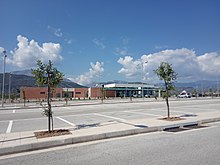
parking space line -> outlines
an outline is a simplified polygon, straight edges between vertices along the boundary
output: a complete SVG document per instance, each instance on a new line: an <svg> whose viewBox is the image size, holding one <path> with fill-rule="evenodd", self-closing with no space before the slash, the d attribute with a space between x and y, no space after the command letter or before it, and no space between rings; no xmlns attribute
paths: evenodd
<svg viewBox="0 0 220 165"><path fill-rule="evenodd" d="M192 112L183 111L179 110L181 111L171 110L171 112L183 113L192 114ZM150 109L153 111L157 111L164 112L165 110L154 109Z"/></svg>
<svg viewBox="0 0 220 165"><path fill-rule="evenodd" d="M63 115L60 117L67 117L80 116L86 116L93 115L93 113L90 113L86 114L82 114L68 115Z"/></svg>
<svg viewBox="0 0 220 165"><path fill-rule="evenodd" d="M157 115L148 113L143 113L135 111L136 112L132 111L122 111L128 113L137 114L149 116L152 116L161 117L161 115Z"/></svg>
<svg viewBox="0 0 220 165"><path fill-rule="evenodd" d="M101 114L97 113L92 113L97 116L109 118L114 119L119 121L126 122L126 120L124 119L111 116Z"/></svg>
<svg viewBox="0 0 220 165"><path fill-rule="evenodd" d="M75 127L77 125L75 124L70 122L60 117L55 117L58 119L70 125Z"/></svg>
<svg viewBox="0 0 220 165"><path fill-rule="evenodd" d="M35 118L21 119L17 119L13 120L17 122L18 121L23 121L36 120L43 120L41 119L45 120L44 119L46 120L46 117L43 117L39 118ZM86 116L93 115L93 113L89 113L91 114L84 114L70 115L65 115L60 117L67 117L80 116ZM0 123L3 122L7 122L11 120L1 120Z"/></svg>
<svg viewBox="0 0 220 165"><path fill-rule="evenodd" d="M10 133L12 128L13 122L13 120L11 120L10 119L9 124L7 128L6 133Z"/></svg>

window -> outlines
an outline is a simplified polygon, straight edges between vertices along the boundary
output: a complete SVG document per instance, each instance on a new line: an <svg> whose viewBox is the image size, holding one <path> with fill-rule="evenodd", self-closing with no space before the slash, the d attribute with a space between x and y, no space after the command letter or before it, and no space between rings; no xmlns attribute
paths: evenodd
<svg viewBox="0 0 220 165"><path fill-rule="evenodd" d="M40 92L40 94L45 94L45 92Z"/></svg>
<svg viewBox="0 0 220 165"><path fill-rule="evenodd" d="M76 94L81 94L81 92L76 92Z"/></svg>

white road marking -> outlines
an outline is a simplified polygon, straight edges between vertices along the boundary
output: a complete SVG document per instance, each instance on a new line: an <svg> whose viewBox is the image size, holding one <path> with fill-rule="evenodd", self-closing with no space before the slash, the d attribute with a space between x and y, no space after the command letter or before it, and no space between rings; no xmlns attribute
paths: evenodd
<svg viewBox="0 0 220 165"><path fill-rule="evenodd" d="M17 110L13 110L13 113L17 112L15 111Z"/></svg>
<svg viewBox="0 0 220 165"><path fill-rule="evenodd" d="M93 113L94 115L104 117L113 119L124 122L128 122L124 119L115 117L101 114L97 113Z"/></svg>
<svg viewBox="0 0 220 165"><path fill-rule="evenodd" d="M13 120L10 120L9 123L8 127L6 131L6 133L10 133L12 128L13 122Z"/></svg>
<svg viewBox="0 0 220 165"><path fill-rule="evenodd" d="M46 117L43 117L39 118L35 118L21 119L16 119L13 121L22 121L35 120L45 120L48 118ZM78 117L83 116L92 116L93 114L94 113L90 113L88 114L84 114L70 115L64 115L59 117L69 117L80 116ZM10 120L4 120L0 121L0 123L3 122L7 122Z"/></svg>
<svg viewBox="0 0 220 165"><path fill-rule="evenodd" d="M69 110L73 108L71 107L60 107L63 109L68 109Z"/></svg>
<svg viewBox="0 0 220 165"><path fill-rule="evenodd" d="M70 125L75 127L77 125L75 124L70 122L60 117L55 117L58 119Z"/></svg>
<svg viewBox="0 0 220 165"><path fill-rule="evenodd" d="M171 110L171 112L181 113L186 114L194 114L194 113L180 110L180 111ZM155 111L164 112L168 110L155 109L150 109L151 111Z"/></svg>
<svg viewBox="0 0 220 165"><path fill-rule="evenodd" d="M70 117L79 116L89 116L93 115L93 113L90 113L86 114L82 114L68 115L63 115L59 117L69 117L72 116Z"/></svg>
<svg viewBox="0 0 220 165"><path fill-rule="evenodd" d="M136 112L132 111L122 111L128 113L137 114L149 116L152 116L161 117L161 115L157 115L148 113L143 113L135 111Z"/></svg>

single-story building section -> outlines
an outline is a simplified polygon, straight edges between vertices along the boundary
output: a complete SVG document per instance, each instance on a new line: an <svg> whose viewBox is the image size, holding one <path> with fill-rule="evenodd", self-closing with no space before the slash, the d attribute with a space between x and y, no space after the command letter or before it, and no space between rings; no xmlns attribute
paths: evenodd
<svg viewBox="0 0 220 165"><path fill-rule="evenodd" d="M159 87L158 87L154 85L142 83L129 83L125 84L111 83L113 84L108 84L104 85L105 90L108 91L108 90L115 91L115 97L156 97L154 96L158 97L159 96L160 98L160 92Z"/></svg>
<svg viewBox="0 0 220 165"><path fill-rule="evenodd" d="M23 99L29 100L40 99L45 99L46 101L47 97L48 92L47 91L47 87L21 87L20 90L20 98ZM63 89L61 88L52 88L51 93L51 98L62 98L62 93Z"/></svg>
<svg viewBox="0 0 220 165"><path fill-rule="evenodd" d="M51 97L52 98L60 99L63 98L77 99L84 98L89 98L91 99L97 98L124 97L152 97L159 96L160 98L160 92L159 87L158 87L154 85L138 83L134 83L122 84L112 83L114 84L107 84L101 87L81 88L52 88ZM23 99L30 100L47 99L47 88L45 87L21 87L20 92L20 98Z"/></svg>

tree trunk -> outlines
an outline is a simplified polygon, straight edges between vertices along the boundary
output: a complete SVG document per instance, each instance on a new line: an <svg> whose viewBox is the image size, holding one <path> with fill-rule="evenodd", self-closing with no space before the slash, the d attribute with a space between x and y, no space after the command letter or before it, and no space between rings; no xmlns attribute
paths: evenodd
<svg viewBox="0 0 220 165"><path fill-rule="evenodd" d="M104 85L102 85L101 92L101 101L103 104L104 96Z"/></svg>
<svg viewBox="0 0 220 165"><path fill-rule="evenodd" d="M168 95L166 98L167 110L167 117L170 118L170 111L169 106Z"/></svg>
<svg viewBox="0 0 220 165"><path fill-rule="evenodd" d="M24 108L25 106L26 99L25 92L26 91L22 91L23 95L24 103Z"/></svg>
<svg viewBox="0 0 220 165"><path fill-rule="evenodd" d="M51 111L50 96L50 90L51 92L50 86L50 82L49 73L48 76L48 92L47 97L48 111L48 132L51 132Z"/></svg>
<svg viewBox="0 0 220 165"><path fill-rule="evenodd" d="M170 113L169 102L168 97L169 99L169 94L168 85L166 81L165 82L166 94L165 98L167 106L167 117L170 118Z"/></svg>
<svg viewBox="0 0 220 165"><path fill-rule="evenodd" d="M47 100L48 108L48 132L51 132L51 125L50 121L51 115L51 110L50 99L50 95L49 97L50 93L49 91L50 91L48 86L48 96Z"/></svg>
<svg viewBox="0 0 220 165"><path fill-rule="evenodd" d="M54 129L52 128L54 128L53 119L52 112L51 115L51 121L52 131L52 133Z"/></svg>

